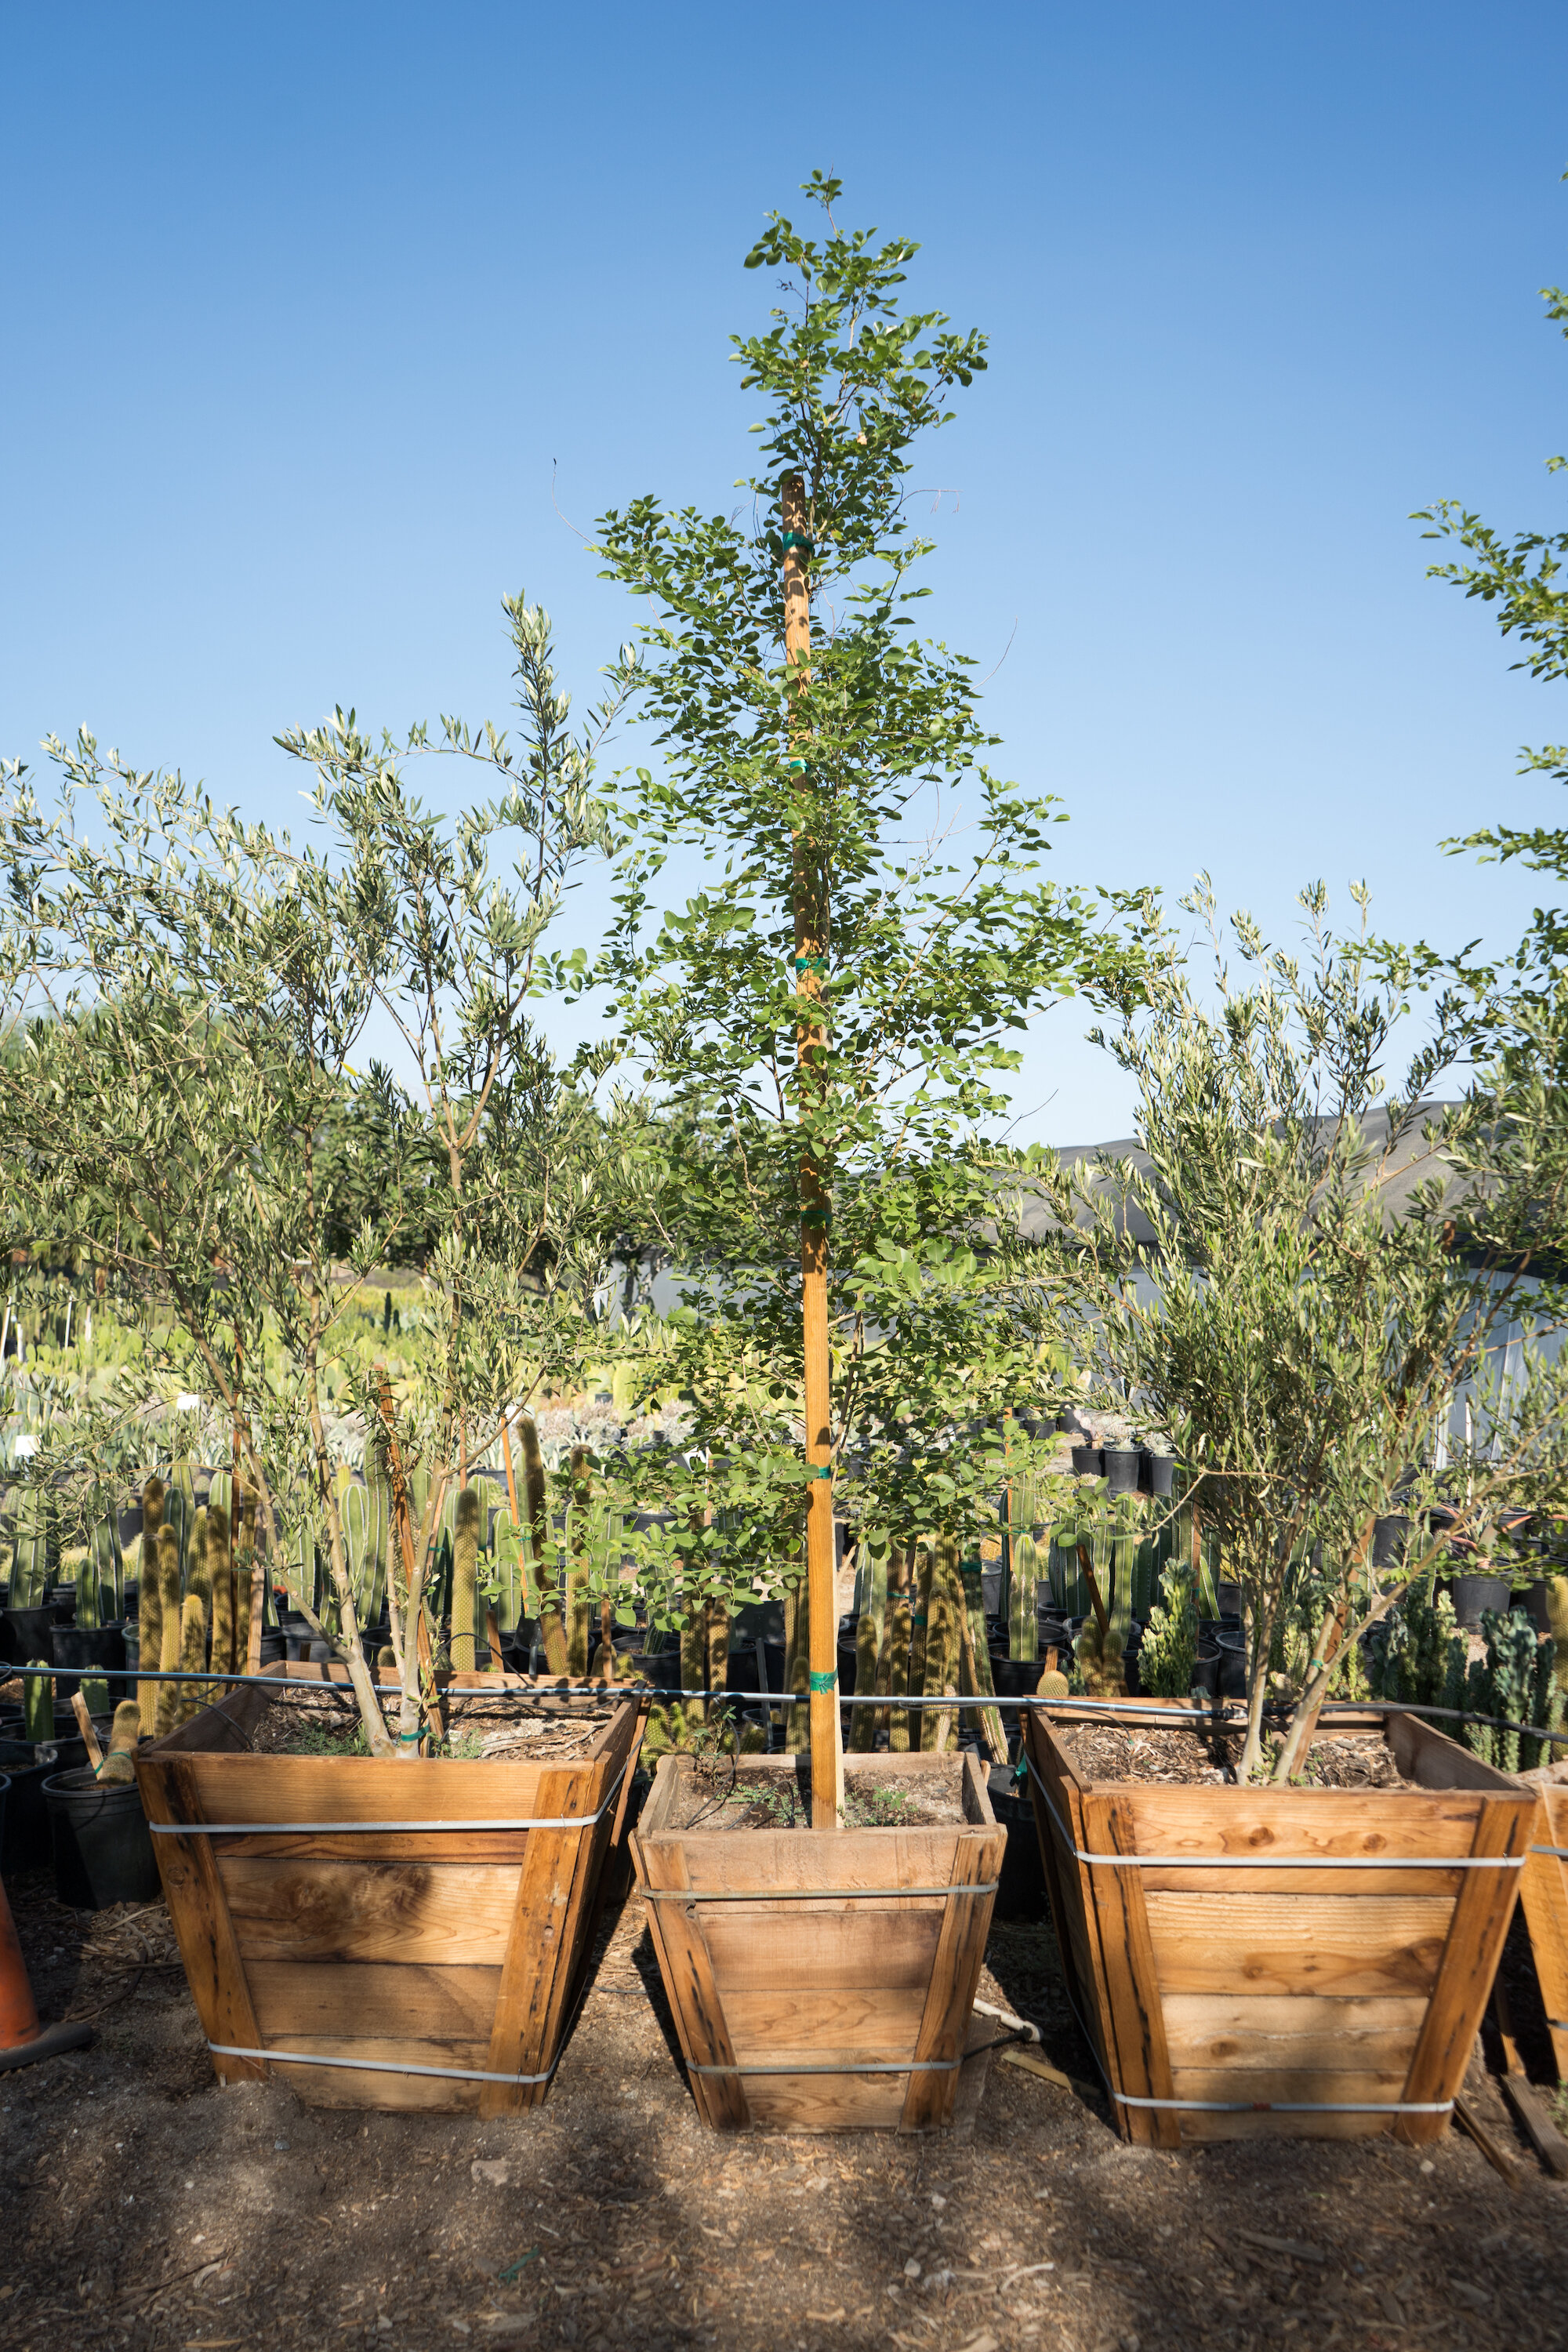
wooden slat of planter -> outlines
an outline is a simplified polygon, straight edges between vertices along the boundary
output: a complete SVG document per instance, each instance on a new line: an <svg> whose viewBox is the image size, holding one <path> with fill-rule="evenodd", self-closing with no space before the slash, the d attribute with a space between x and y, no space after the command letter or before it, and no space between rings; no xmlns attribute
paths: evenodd
<svg viewBox="0 0 1568 2352"><path fill-rule="evenodd" d="M1289 2069L1319 2065L1327 2051L1336 2063L1351 2068L1394 2069L1405 2080L1426 2011L1426 2000L1418 1997L1377 1999L1167 1994L1162 2003L1167 2049L1173 2069L1261 2063Z"/></svg>
<svg viewBox="0 0 1568 2352"><path fill-rule="evenodd" d="M226 1891L206 1837L153 1836L153 1843L182 1958L204 2032L209 2042L234 2048L256 2049L261 2042ZM204 1819L190 1759L175 1754L136 1769L144 1813L150 1822L191 1823ZM265 2062L224 2057L213 2060L219 2080L265 2080Z"/></svg>
<svg viewBox="0 0 1568 2352"><path fill-rule="evenodd" d="M1206 1895L1200 1894L1151 1894L1145 1901L1162 1989L1175 1993L1334 1993L1376 1997L1430 1992L1436 1977L1455 1906L1446 1899L1345 1896ZM1468 1873L1469 1883L1494 1875Z"/></svg>
<svg viewBox="0 0 1568 2352"><path fill-rule="evenodd" d="M900 2127L907 2132L933 2128L949 2117L957 2089L957 2062L968 2025L995 1898L955 1895L945 1906L914 2058L947 2066L951 2071L910 2074L903 2104ZM1005 1842L1005 1832L961 1837L952 1862L951 1882L955 1887L980 1885L998 1875Z"/></svg>
<svg viewBox="0 0 1568 2352"><path fill-rule="evenodd" d="M516 1867L462 1864L395 1865L255 1860L237 1854L224 1857L217 1866L238 1947L246 1960L332 1959L407 1964L501 1966L510 1937L520 1873Z"/></svg>
<svg viewBox="0 0 1568 2352"><path fill-rule="evenodd" d="M1373 2105L1391 2109L1401 2098L1405 2070L1397 2066L1386 2069L1353 2069L1339 2066L1253 2066L1184 2067L1173 2070L1176 2095L1200 2101L1238 2101L1265 2105L1276 2102Z"/></svg>
<svg viewBox="0 0 1568 2352"><path fill-rule="evenodd" d="M1141 1870L1096 1866L1092 1880L1101 1963L1110 2000L1115 2063L1112 2072L1116 2088L1131 2098L1167 2098L1173 2095L1161 2001L1161 1981L1152 1944ZM1119 1794L1094 1795L1083 1802L1084 1829L1089 1852L1136 1853L1137 1834L1131 1809ZM1175 2115L1157 2109L1122 2106L1120 2111L1128 2137L1138 2144L1173 2147L1180 2144L1180 2126Z"/></svg>
<svg viewBox="0 0 1568 2352"><path fill-rule="evenodd" d="M492 1760L421 1759L406 1761L366 1758L266 1757L203 1754L190 1759L206 1820L217 1822L374 1821L384 1820L488 1821L502 1811L519 1817L542 1816L552 1810L539 1801L541 1766Z"/></svg>
<svg viewBox="0 0 1568 2352"><path fill-rule="evenodd" d="M595 1847L608 1842L608 1820L593 1828L531 1832L516 1893L513 1916L489 2042L489 2070L525 2075L542 2071L563 2027L576 1948L574 1932L587 1893ZM602 1764L542 1771L539 1781L540 1812L553 1816L591 1815L608 1775ZM544 2083L510 2084L486 2084L480 2095L480 2113L486 2116L521 2111L543 2098Z"/></svg>
<svg viewBox="0 0 1568 2352"><path fill-rule="evenodd" d="M1334 2116L1318 2115L1205 2113L1184 2110L1181 2116L1183 2145L1201 2145L1256 2138L1276 2140L1295 2138L1351 2141L1387 2135L1388 2120L1374 2114Z"/></svg>
<svg viewBox="0 0 1568 2352"><path fill-rule="evenodd" d="M1568 2079L1568 1863L1559 1856L1531 1853L1522 1874L1521 1895L1559 2078ZM1542 1790L1531 1834L1531 1843L1568 1850L1568 1788L1558 1785Z"/></svg>
<svg viewBox="0 0 1568 2352"><path fill-rule="evenodd" d="M793 2033L804 2046L827 2053L872 2050L879 2056L913 2051L924 2009L923 1983L892 1989L880 1978L873 1986L742 1991L721 1980L721 1999L733 2048L740 2057L767 2057Z"/></svg>
<svg viewBox="0 0 1568 2352"><path fill-rule="evenodd" d="M738 1905L710 1906L701 1911L707 1951L726 1999L731 1991L815 1992L826 1985L868 1984L923 1991L929 1981L942 1922L940 1904L893 1910L859 1903L833 1914L796 1903L766 1911ZM647 1906L651 1919L681 1906L659 1903ZM644 1847L645 1865L650 1869L657 1848ZM684 1884L679 1879L654 1883Z"/></svg>
<svg viewBox="0 0 1568 2352"><path fill-rule="evenodd" d="M735 2056L699 1910L678 1902L648 1903L649 1926L688 2065L733 2067ZM738 2073L691 2074L693 2095L702 2120L719 2128L745 2128L751 2120L746 2090ZM683 1851L678 1843L656 1841L642 1849L642 1864L650 1885L688 1891L689 1884ZM663 1759L659 1772L664 1776L675 1759Z"/></svg>
<svg viewBox="0 0 1568 2352"><path fill-rule="evenodd" d="M1483 2014L1519 1889L1520 1872L1489 1869L1469 1871L1454 1907L1439 1979L1419 2037L1404 2095L1409 2102L1441 2101L1458 2093ZM1536 1807L1521 1791L1481 1796L1471 1851L1477 1856L1521 1853L1528 1846ZM1395 2135L1411 2145L1436 2138L1447 2126L1447 2117L1442 2114L1403 2116L1395 2124Z"/></svg>
<svg viewBox="0 0 1568 2352"><path fill-rule="evenodd" d="M1084 1873L1065 1854L1048 1816L1031 1782L1030 1792L1038 1848L1058 1950L1070 2000L1104 2063L1105 2053L1100 2046L1100 2016L1083 1913ZM1046 1735L1044 1717L1025 1714L1025 1751L1049 1788L1058 1811L1069 1824L1073 1814L1060 1752Z"/></svg>
<svg viewBox="0 0 1568 2352"><path fill-rule="evenodd" d="M1507 1777L1443 1731L1415 1717L1401 1715L1388 1718L1386 1736L1400 1771L1424 1790L1481 1791L1495 1791L1508 1785Z"/></svg>
<svg viewBox="0 0 1568 2352"><path fill-rule="evenodd" d="M746 2094L752 2123L758 2128L809 2132L856 2129L899 2129L904 2111L904 2084L900 2076L816 2076L746 2077Z"/></svg>
<svg viewBox="0 0 1568 2352"><path fill-rule="evenodd" d="M477 2111L482 2085L439 2076L420 2076L388 2071L294 2066L275 2059L273 2068L308 2105L323 2107L450 2112ZM390 2068L414 2063L476 2071L485 2068L487 2044L482 2041L409 2042L400 2035L389 2038L319 2036L302 2038L286 2046L322 2055L384 2061Z"/></svg>
<svg viewBox="0 0 1568 2352"><path fill-rule="evenodd" d="M413 1864L487 1864L521 1870L529 1832L466 1832L431 1833L350 1832L336 1836L288 1832L274 1835L248 1833L208 1839L217 1857L242 1856L252 1861L272 1859L330 1862Z"/></svg>
<svg viewBox="0 0 1568 2352"><path fill-rule="evenodd" d="M247 1974L256 2017L266 2041L284 2046L307 2047L300 2036L351 2036L395 2017L399 2032L411 2042L458 2038L484 2047L490 2032L501 1976L500 1967L279 1962L251 1960Z"/></svg>
<svg viewBox="0 0 1568 2352"><path fill-rule="evenodd" d="M847 1887L945 1886L949 1880L956 1826L943 1830L842 1832L828 1840L802 1830L770 1831L752 1830L705 1835L698 1829L687 1843L683 1832L668 1832L683 1843L694 1887L755 1893L760 1902L779 1890L803 1891L820 1886L825 1904L839 1902ZM886 1906L889 1915L909 1906L891 1897ZM804 1907L795 1902L788 1907L800 1916Z"/></svg>
<svg viewBox="0 0 1568 2352"><path fill-rule="evenodd" d="M1476 1811L1472 1795L1381 1790L1369 1795L1331 1790L1226 1790L1219 1803L1213 1787L1169 1789L1131 1786L1117 1790L1131 1814L1140 1850L1148 1853L1209 1856L1225 1853L1257 1861L1271 1853L1370 1859L1384 1853L1449 1858L1468 1854Z"/></svg>
<svg viewBox="0 0 1568 2352"><path fill-rule="evenodd" d="M1298 1897L1310 1896L1412 1899L1438 1900L1451 1906L1468 1874L1460 1870L1356 1869L1352 1874L1326 1862L1321 1867L1234 1870L1205 1868L1143 1869L1140 1874L1147 1895L1184 1895ZM1459 1834L1461 1853L1468 1843L1471 1827L1468 1822Z"/></svg>

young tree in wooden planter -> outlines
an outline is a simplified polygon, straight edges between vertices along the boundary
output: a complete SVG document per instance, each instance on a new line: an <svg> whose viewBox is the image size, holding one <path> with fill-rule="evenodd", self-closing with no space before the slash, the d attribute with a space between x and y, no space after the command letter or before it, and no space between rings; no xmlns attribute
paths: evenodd
<svg viewBox="0 0 1568 2352"><path fill-rule="evenodd" d="M542 2096L586 1949L594 1895L624 1807L638 1716L625 1706L561 1769L421 1755L434 1696L419 1588L443 1489L488 1443L524 1363L547 1370L583 1347L583 1302L605 1278L604 1239L622 1213L604 1203L622 1148L544 1055L523 1014L529 997L562 977L540 944L566 867L605 842L580 750L564 754L543 615L511 607L526 701L548 740L521 781L503 737L449 730L447 749L484 758L503 782L500 801L447 829L405 793L392 754L374 754L345 721L298 746L325 771L319 813L339 831L324 859L216 813L176 778L132 779L86 744L67 755L67 808L51 819L17 782L8 815L14 889L5 971L24 992L45 972L59 985L55 1015L29 1040L76 1182L165 1308L183 1309L182 1270L219 1255L226 1288L267 1336L279 1391L247 1391L240 1436L261 1485L310 1479L306 1537L324 1533L342 1644L370 1754L324 1758L231 1752L268 1699L253 1686L142 1751L137 1772L197 2006L222 2077L258 2076L279 2064L304 2095L332 2104L526 2106ZM353 1363L354 1288L413 1219L426 1221L432 1290L443 1306L423 1425L428 1496L421 1526L400 1528L407 1580L400 1717L386 1725L363 1659L324 1415L328 1381ZM429 1092L414 1105L381 1073L356 1091L350 1065L373 1007L409 1007L407 1033ZM521 901L488 870L495 838L521 827L533 837ZM74 826L72 788L97 793L106 846ZM219 1363L207 1370L225 1403L240 1406ZM149 1133L178 1165L145 1164ZM53 1214L78 1213L62 1176ZM132 1046L125 1085L115 1067L119 1043Z"/></svg>
<svg viewBox="0 0 1568 2352"><path fill-rule="evenodd" d="M1310 1758L1322 1705L1358 1643L1477 1515L1561 1490L1568 1469L1568 1361L1536 1358L1505 1403L1490 1376L1502 1339L1551 1324L1556 1301L1532 1276L1568 1195L1568 1125L1542 1065L1499 1063L1446 1110L1425 1101L1454 1046L1450 1036L1423 1056L1402 1094L1385 1095L1380 1073L1403 990L1373 984L1363 949L1327 938L1314 890L1310 954L1302 965L1237 921L1240 978L1219 960L1211 992L1200 994L1173 948L1111 1044L1139 1087L1138 1134L1147 1162L1102 1166L1097 1184L1049 1179L1063 1254L1074 1258L1087 1307L1082 1339L1173 1438L1247 1608L1251 1686L1235 1787L1158 1788L1099 1780L1077 1759L1070 1711L1032 1714L1026 1733L1041 1842L1064 1960L1129 2134L1163 2142L1267 2130L1428 2137L1442 2128L1465 2068L1517 1892L1534 1795L1413 1719L1377 1717L1406 1786L1325 1787ZM1489 1428L1430 1525L1455 1393L1469 1389ZM1153 1243L1131 1243L1122 1202L1142 1211ZM1409 1537L1392 1555L1377 1534L1396 1518Z"/></svg>
<svg viewBox="0 0 1568 2352"><path fill-rule="evenodd" d="M663 1213L685 1299L674 1326L694 1424L692 1465L649 1468L681 1532L679 1610L793 1588L804 1572L809 1598L809 1837L781 1828L738 1836L686 1828L694 1765L666 1759L635 1847L700 2109L710 2122L941 2123L949 2116L1001 1847L978 1773L919 1754L844 1769L836 1669L834 1514L907 1551L924 1538L955 1568L994 1514L1005 1467L1001 1412L1035 1384L1034 1318L1007 1197L1016 1163L983 1136L1002 1113L1015 1034L1046 1002L1121 969L1084 904L1036 878L1054 813L991 773L971 663L912 634L925 542L909 525L910 449L985 362L984 338L900 304L913 244L837 228L837 184L816 175L806 192L828 215L820 244L776 215L747 263L783 275L786 299L765 332L735 341L744 383L770 404L748 505L729 518L638 500L598 526L610 573L657 612L626 673L664 756L630 788L616 976L623 1021L675 1126ZM946 1771L951 1825L900 1835L870 1826L877 1788ZM646 921L666 856L694 848L707 860L701 891L657 924ZM795 1806L795 1759L743 1769Z"/></svg>

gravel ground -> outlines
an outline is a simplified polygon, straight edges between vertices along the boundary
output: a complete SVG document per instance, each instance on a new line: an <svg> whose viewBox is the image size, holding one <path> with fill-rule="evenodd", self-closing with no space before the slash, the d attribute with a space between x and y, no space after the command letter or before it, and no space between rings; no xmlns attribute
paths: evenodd
<svg viewBox="0 0 1568 2352"><path fill-rule="evenodd" d="M1132 2151L1112 2134L1104 2100L992 2060L970 2137L718 2139L695 2123L637 1895L608 1919L592 1989L547 2104L524 2118L400 2117L303 2109L282 2086L216 2087L181 1974L109 1975L80 1948L97 1923L55 1904L50 1881L33 1876L10 1890L43 2014L98 2011L94 2048L0 2080L0 2343L12 2352L115 2344L147 2352L287 2346L721 2347L798 2352L894 2345L908 2352L1148 2352L1165 2347L1458 2346L1547 2351L1568 2343L1568 2188L1547 2181L1512 2129L1493 2081L1473 2066L1471 2093L1487 2126L1520 2159L1515 2192L1456 2134L1424 2152L1392 2145L1254 2142L1184 2154ZM1046 2057L1082 2084L1094 2069L1065 2006L1049 1925L997 1925L983 1993L1039 2021ZM1516 1939L1509 1958L1516 2019L1538 2078L1542 2047L1527 1948ZM164 1921L154 1907L119 1938L155 1951Z"/></svg>

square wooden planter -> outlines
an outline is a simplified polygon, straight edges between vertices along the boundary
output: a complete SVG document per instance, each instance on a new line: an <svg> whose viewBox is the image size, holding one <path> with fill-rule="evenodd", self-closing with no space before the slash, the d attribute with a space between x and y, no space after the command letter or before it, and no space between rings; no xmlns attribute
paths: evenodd
<svg viewBox="0 0 1568 2352"><path fill-rule="evenodd" d="M1005 1844L977 1759L959 1757L963 1822L952 1827L718 1831L668 1826L689 1759L665 1756L630 1846L699 2114L713 2128L936 2130L952 2123ZM917 1753L846 1760L879 1784L930 1769L935 1759ZM797 1759L752 1757L745 1769L794 1780Z"/></svg>
<svg viewBox="0 0 1568 2352"><path fill-rule="evenodd" d="M279 2077L313 2105L513 2113L542 2100L586 1969L600 1887L620 1841L644 1717L635 1703L620 1706L584 1754L565 1763L281 1756L246 1752L247 1736L270 1701L251 1684L138 1753L137 1780L188 1980L220 2082ZM471 1677L472 1686L528 1688L517 1676ZM320 1669L277 1667L279 1677L320 1679Z"/></svg>
<svg viewBox="0 0 1568 2352"><path fill-rule="evenodd" d="M1522 1875L1521 1895L1559 2078L1568 2080L1568 1786L1552 1785L1540 1789L1531 1849Z"/></svg>
<svg viewBox="0 0 1568 2352"><path fill-rule="evenodd" d="M1075 1767L1061 1737L1076 1721L1068 1709L1026 1709L1024 1736L1042 1860L1068 1993L1096 2051L1124 2137L1162 2147L1263 2135L1347 2138L1385 2132L1418 2143L1441 2134L1466 2071L1520 1886L1538 1799L1414 1717L1336 1720L1333 1731L1381 1729L1414 1787L1356 1790L1091 1783ZM1129 1701L1113 1719L1134 1726L1149 1702Z"/></svg>

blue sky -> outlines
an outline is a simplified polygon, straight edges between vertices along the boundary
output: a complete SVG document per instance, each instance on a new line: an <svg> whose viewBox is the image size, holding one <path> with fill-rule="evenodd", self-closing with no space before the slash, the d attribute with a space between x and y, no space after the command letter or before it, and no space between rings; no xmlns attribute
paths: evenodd
<svg viewBox="0 0 1568 2352"><path fill-rule="evenodd" d="M738 267L762 220L818 163L846 180L845 215L921 237L918 293L992 335L992 365L929 460L944 499L931 623L986 668L1004 772L1068 804L1055 866L1063 879L1184 887L1197 867L1282 934L1300 883L1365 877L1382 929L1448 945L1518 934L1531 880L1442 858L1438 838L1493 819L1561 821L1561 794L1513 774L1516 746L1563 735L1551 696L1517 677L1485 613L1431 582L1412 509L1453 494L1507 528L1562 524L1568 352L1542 320L1537 289L1568 278L1568 20L1559 5L1487 5L842 6L826 15L707 7L271 5L254 10L122 4L0 9L7 152L0 277L7 362L1 386L0 750L86 723L142 764L179 764L253 813L298 823L300 781L270 737L342 701L375 721L505 712L500 594L522 585L555 613L563 666L583 699L628 621L552 502L577 525L643 488L719 507L748 461L750 415L724 339L759 318L768 288ZM1065 1142L1126 1131L1125 1086L1068 1006L1037 1025L1018 1086L1019 1137Z"/></svg>

